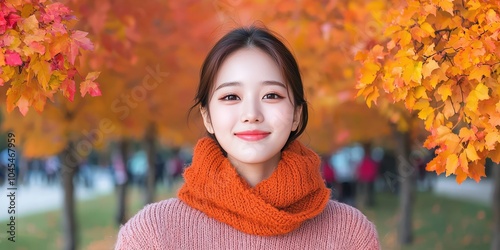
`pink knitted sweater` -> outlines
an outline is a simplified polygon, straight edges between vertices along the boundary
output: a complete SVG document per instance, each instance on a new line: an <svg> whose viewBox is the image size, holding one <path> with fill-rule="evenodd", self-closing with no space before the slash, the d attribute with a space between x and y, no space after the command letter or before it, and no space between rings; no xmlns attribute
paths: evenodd
<svg viewBox="0 0 500 250"><path fill-rule="evenodd" d="M297 229L287 234L276 236L259 236L247 234L237 230L230 226L209 217L203 213L187 205L178 199L173 198L146 206L125 225L121 227L115 249L131 249L135 250L158 249L301 249L323 249L356 250L361 249L365 250L380 249L377 233L374 225L357 209L335 201L329 201L323 212L317 216L305 222Z"/></svg>

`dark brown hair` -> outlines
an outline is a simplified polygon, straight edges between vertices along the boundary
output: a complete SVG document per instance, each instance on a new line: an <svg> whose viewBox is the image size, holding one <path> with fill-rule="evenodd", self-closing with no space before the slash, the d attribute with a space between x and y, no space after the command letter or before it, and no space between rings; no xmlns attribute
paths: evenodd
<svg viewBox="0 0 500 250"><path fill-rule="evenodd" d="M199 105L203 108L206 108L209 113L208 106L216 75L225 59L232 53L240 49L251 47L258 48L270 56L276 63L279 67L289 89L293 96L295 109L302 108L301 116L297 130L291 132L287 141L285 147L292 141L299 137L305 129L308 121L308 110L307 103L304 97L304 93L302 81L299 69L296 60L290 51L278 37L275 33L265 28L251 26L234 29L220 39L209 52L202 66L199 85L195 98L195 103L191 108L191 110ZM210 137L217 141L213 134L208 133Z"/></svg>

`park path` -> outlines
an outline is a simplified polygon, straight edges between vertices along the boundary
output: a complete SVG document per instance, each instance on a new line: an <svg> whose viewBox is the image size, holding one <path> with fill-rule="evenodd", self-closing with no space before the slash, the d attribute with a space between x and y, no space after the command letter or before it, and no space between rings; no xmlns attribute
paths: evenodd
<svg viewBox="0 0 500 250"><path fill-rule="evenodd" d="M478 184L473 180L469 179L465 180L461 185L457 184L453 175L447 178L443 176L437 176L433 191L435 194L461 200L475 202L486 205L491 206L491 202L493 193L493 180L488 178L484 178Z"/></svg>
<svg viewBox="0 0 500 250"><path fill-rule="evenodd" d="M62 208L63 194L59 181L51 185L48 185L39 180L35 179L30 185L21 185L17 187L15 199L16 207L16 217L23 217L32 214L59 209ZM76 200L85 200L110 193L113 189L113 183L109 171L102 169L94 169L92 175L92 179L94 183L93 188L87 188L80 182L75 187L75 196ZM10 215L8 214L9 200L7 186L5 185L0 186L0 221L7 220Z"/></svg>

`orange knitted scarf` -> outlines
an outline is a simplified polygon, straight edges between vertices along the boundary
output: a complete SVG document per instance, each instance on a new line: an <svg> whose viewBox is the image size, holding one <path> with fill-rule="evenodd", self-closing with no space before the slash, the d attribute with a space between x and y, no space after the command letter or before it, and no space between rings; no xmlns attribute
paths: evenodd
<svg viewBox="0 0 500 250"><path fill-rule="evenodd" d="M297 141L292 142L282 153L281 159L276 169L268 179L262 181L252 188L238 174L227 158L223 154L215 141L209 138L202 138L195 147L192 165L186 169L184 175L185 183L179 191L178 197L187 204L213 218L248 234L267 236L285 234L297 228L305 221L314 217L324 210L331 192L326 188L320 173L319 167L320 159L315 153Z"/></svg>

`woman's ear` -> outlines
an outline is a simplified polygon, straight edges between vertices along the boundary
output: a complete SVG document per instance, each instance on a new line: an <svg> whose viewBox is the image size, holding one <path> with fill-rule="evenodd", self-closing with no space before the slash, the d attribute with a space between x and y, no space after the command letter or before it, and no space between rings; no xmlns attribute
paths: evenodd
<svg viewBox="0 0 500 250"><path fill-rule="evenodd" d="M302 106L295 108L293 120L292 126L292 130L290 131L295 131L297 130L301 120L302 110Z"/></svg>
<svg viewBox="0 0 500 250"><path fill-rule="evenodd" d="M209 114L208 110L206 108L202 107L200 107L200 112L202 116L204 124L204 125L206 129L210 134L214 134L214 129L213 129Z"/></svg>

